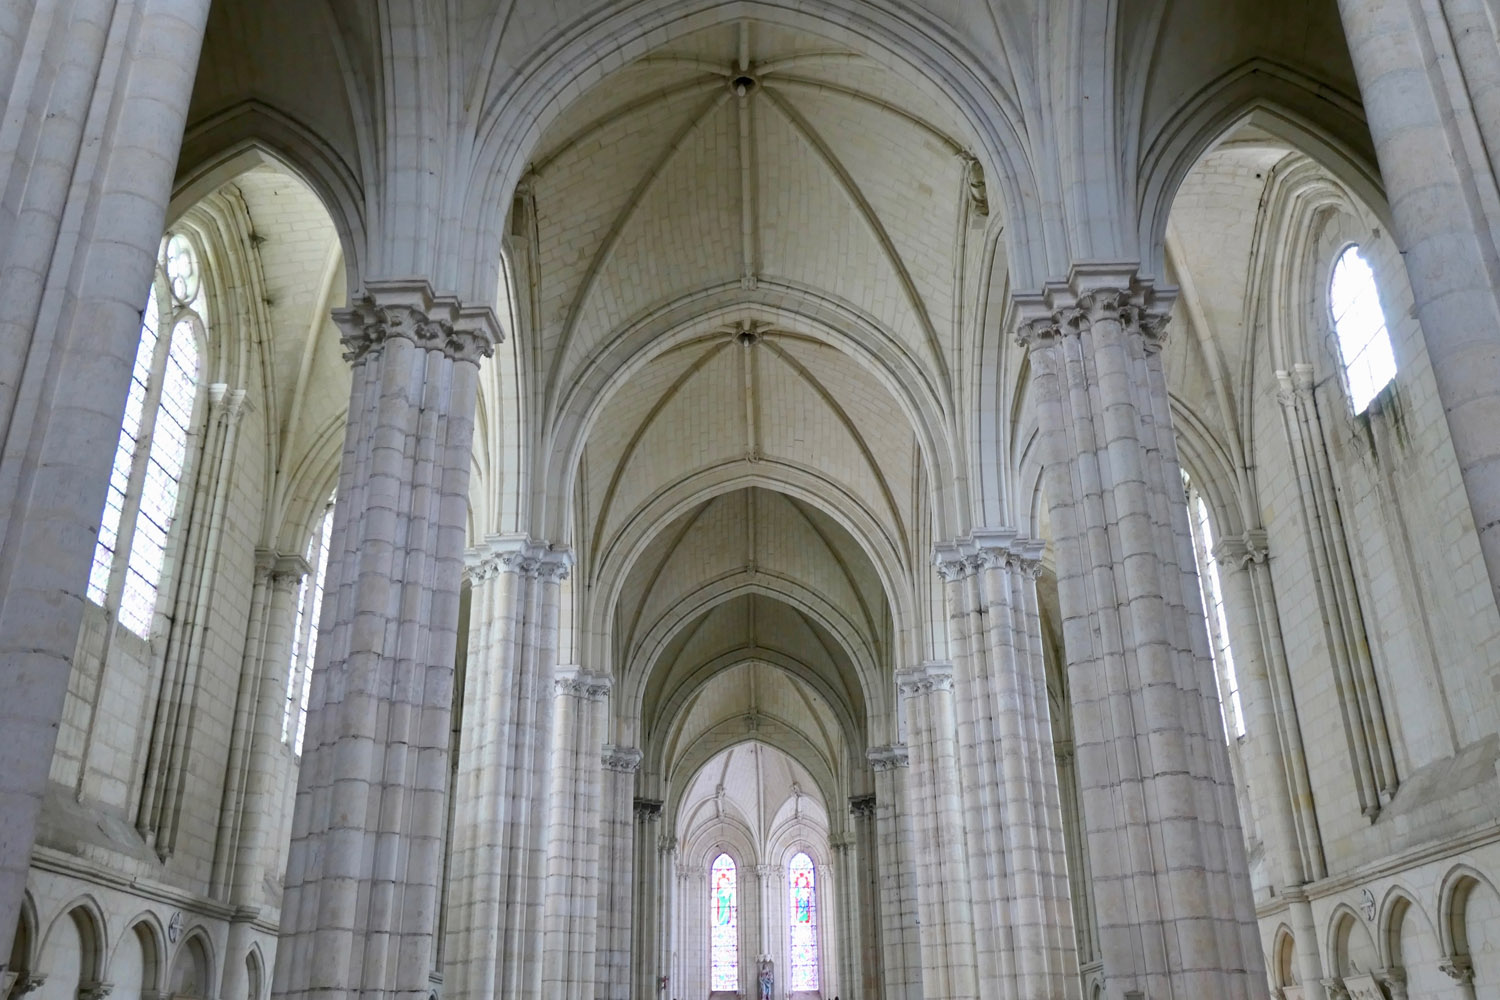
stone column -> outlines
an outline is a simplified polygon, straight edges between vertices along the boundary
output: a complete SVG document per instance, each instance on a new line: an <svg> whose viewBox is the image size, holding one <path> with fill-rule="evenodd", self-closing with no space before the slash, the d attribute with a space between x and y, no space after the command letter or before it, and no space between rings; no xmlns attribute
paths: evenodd
<svg viewBox="0 0 1500 1000"><path fill-rule="evenodd" d="M560 586L571 571L571 552L520 535L493 536L467 553L471 600L464 698L465 716L457 778L446 948L445 995L456 1000L492 1000L495 996L535 998L541 991L544 895Z"/></svg>
<svg viewBox="0 0 1500 1000"><path fill-rule="evenodd" d="M658 839L657 882L660 888L656 919L657 925L657 957L655 967L655 996L671 997L670 972L672 967L676 938L678 881L676 877L677 847L675 837L664 832Z"/></svg>
<svg viewBox="0 0 1500 1000"><path fill-rule="evenodd" d="M595 981L598 1000L630 1000L631 966L631 920L634 892L634 835L633 798L635 779L642 757L640 749L606 745L602 751L603 795L600 847L599 923Z"/></svg>
<svg viewBox="0 0 1500 1000"><path fill-rule="evenodd" d="M974 890L974 929L980 993L985 996L1012 995L1037 1000L1075 1000L1081 994L1077 958L1036 588L1043 543L1019 538L1014 530L985 530L935 551L936 565L945 584L954 672L969 874Z"/></svg>
<svg viewBox="0 0 1500 1000"><path fill-rule="evenodd" d="M285 556L262 550L257 555L257 571L239 693L221 811L221 823L214 864L214 886L235 905L226 952L231 955L244 955L253 932L252 921L261 914L256 902L278 856L270 833L281 829L285 797L282 787L286 777L281 740L283 717L287 709L286 681L290 662L297 593L310 570L302 556ZM226 962L221 997L243 996L244 962Z"/></svg>
<svg viewBox="0 0 1500 1000"><path fill-rule="evenodd" d="M1500 259L1495 234L1500 228L1500 200L1496 196L1495 140L1500 137L1500 115L1495 96L1497 60L1493 15L1480 0L1445 0L1441 3L1400 4L1358 0L1339 0L1338 4L1394 223L1394 235L1405 261L1438 395L1443 405L1494 597L1500 602L1500 440L1500 282Z"/></svg>
<svg viewBox="0 0 1500 1000"><path fill-rule="evenodd" d="M1284 429L1297 479L1297 497L1313 585L1319 604L1350 760L1358 800L1363 814L1373 822L1397 791L1398 779L1383 703L1370 652L1370 644L1358 596L1357 577L1349 550L1331 460L1316 397L1312 365L1295 363L1291 372L1277 371Z"/></svg>
<svg viewBox="0 0 1500 1000"><path fill-rule="evenodd" d="M137 829L163 860L172 856L181 830L182 807L194 775L193 744L198 725L199 683L205 645L213 627L211 617L220 581L217 566L236 472L239 429L245 409L245 392L220 383L208 386L209 414L202 431L202 448L186 515L185 543L173 601L169 631L159 679L136 822Z"/></svg>
<svg viewBox="0 0 1500 1000"><path fill-rule="evenodd" d="M1049 285L1041 296L1020 298L1023 343L1029 350L1056 555L1073 712L1077 774L1092 865L1106 996L1118 1000L1135 991L1154 1000L1207 997L1244 1000L1264 992L1263 965L1205 625L1160 351L1166 304L1127 267L1076 265L1067 283Z"/></svg>
<svg viewBox="0 0 1500 1000"><path fill-rule="evenodd" d="M1292 693L1269 570L1264 530L1255 530L1240 538L1221 539L1214 552L1219 568L1246 725L1252 800L1266 807L1265 836L1274 867L1278 894L1288 905L1293 925L1300 980L1304 987L1304 1000L1325 1000L1321 981L1325 976L1311 904L1302 886L1326 875L1320 834L1314 809L1296 705Z"/></svg>
<svg viewBox="0 0 1500 1000"><path fill-rule="evenodd" d="M5 735L0 773L0 942L13 938L83 613L85 588L139 337L141 309L151 280L210 0L91 0L65 19L35 4L10 5L0 17L0 118L21 141L0 154L0 311L0 569L0 726ZM34 75L15 73L22 49L44 45L59 58L42 61Z"/></svg>
<svg viewBox="0 0 1500 1000"><path fill-rule="evenodd" d="M912 775L907 796L913 819L915 864L921 947L923 1000L969 1000L978 996L970 874L966 856L965 829L959 770L952 664L931 662L897 671L895 684L905 704Z"/></svg>
<svg viewBox="0 0 1500 1000"><path fill-rule="evenodd" d="M633 913L633 936L631 964L635 982L633 996L638 1000L657 997L657 979L666 972L659 967L659 926L665 902L662 891L663 881L658 868L660 857L658 843L661 824L662 804L659 800L636 798L633 803L635 816L635 893Z"/></svg>
<svg viewBox="0 0 1500 1000"><path fill-rule="evenodd" d="M841 989L860 989L862 952L860 938L861 916L859 893L858 856L855 837L851 832L831 839L834 863L836 894L825 894L821 884L818 890L820 930L824 924L824 914L835 912L836 965L825 962L825 966L837 969L837 988L825 991L842 997Z"/></svg>
<svg viewBox="0 0 1500 1000"><path fill-rule="evenodd" d="M846 981L859 997L880 1000L885 994L883 968L885 958L882 937L885 918L881 908L881 861L877 847L876 795L868 794L849 799L852 822L852 882L849 935L852 970Z"/></svg>
<svg viewBox="0 0 1500 1000"><path fill-rule="evenodd" d="M575 667L563 667L556 674L550 805L550 831L545 889L543 994L551 1000L594 1000L594 980L599 902L600 792L604 718L612 682L610 676L590 674Z"/></svg>
<svg viewBox="0 0 1500 1000"><path fill-rule="evenodd" d="M278 999L370 995L425 1000L430 990L447 809L445 802L464 535L479 360L492 352L499 330L492 312L434 295L423 281L370 283L353 307L335 312L354 373L288 864L275 981Z"/></svg>
<svg viewBox="0 0 1500 1000"><path fill-rule="evenodd" d="M918 919L918 892L913 853L915 849L913 823L907 796L910 756L904 744L868 748L867 758L873 771L876 791L873 800L873 839L875 843L877 895L879 901L882 986L887 1000L920 1000L923 996L922 958Z"/></svg>

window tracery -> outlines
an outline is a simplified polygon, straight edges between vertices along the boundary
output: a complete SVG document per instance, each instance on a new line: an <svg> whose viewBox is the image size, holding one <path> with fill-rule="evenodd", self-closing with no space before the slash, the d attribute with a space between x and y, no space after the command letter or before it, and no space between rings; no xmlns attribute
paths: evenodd
<svg viewBox="0 0 1500 1000"><path fill-rule="evenodd" d="M142 326L87 589L88 599L114 612L120 624L144 639L150 636L165 567L170 535L179 507L181 482L187 462L200 373L200 338L207 329L207 311L198 253L183 234L169 234L160 245L158 262L142 317Z"/></svg>
<svg viewBox="0 0 1500 1000"><path fill-rule="evenodd" d="M1357 245L1350 245L1343 250L1335 262L1330 283L1330 304L1334 329L1353 413L1363 413L1374 399L1394 378L1397 370L1389 334L1372 270Z"/></svg>

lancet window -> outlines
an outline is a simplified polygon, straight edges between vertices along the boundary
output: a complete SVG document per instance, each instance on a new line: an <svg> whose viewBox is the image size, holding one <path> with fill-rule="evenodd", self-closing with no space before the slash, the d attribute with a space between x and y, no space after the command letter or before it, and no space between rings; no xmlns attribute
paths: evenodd
<svg viewBox="0 0 1500 1000"><path fill-rule="evenodd" d="M309 541L305 559L312 573L303 579L298 594L282 736L283 742L290 743L299 756L302 751L307 717L312 669L316 650L319 618L322 604L332 530L334 507L334 499L330 498L325 506L317 527Z"/></svg>
<svg viewBox="0 0 1500 1000"><path fill-rule="evenodd" d="M817 892L815 868L811 859L804 851L792 857L789 867L789 932L790 936L789 947L790 968L789 989L793 992L815 991L819 989L819 962L817 928Z"/></svg>
<svg viewBox="0 0 1500 1000"><path fill-rule="evenodd" d="M1204 498L1184 472L1183 482L1188 501L1190 525L1194 543L1202 601L1209 634L1210 646L1221 693L1220 707L1226 734L1232 740L1244 736L1246 732L1236 669L1230 644L1219 566L1214 552L1215 540Z"/></svg>
<svg viewBox="0 0 1500 1000"><path fill-rule="evenodd" d="M1351 406L1356 414L1363 413L1375 398L1395 377L1396 365L1389 334L1372 270L1356 245L1350 245L1340 254L1333 268L1330 287L1330 302L1333 323Z"/></svg>
<svg viewBox="0 0 1500 1000"><path fill-rule="evenodd" d="M715 991L737 991L739 986L737 920L737 870L734 861L726 854L721 854L713 861L710 872L710 990Z"/></svg>
<svg viewBox="0 0 1500 1000"><path fill-rule="evenodd" d="M172 528L180 506L180 485L189 457L189 444L200 379L200 338L206 335L207 309L198 253L186 235L169 234L160 245L157 265L142 315L142 326L87 589L88 599L114 612L120 624L143 639L150 636L162 586Z"/></svg>

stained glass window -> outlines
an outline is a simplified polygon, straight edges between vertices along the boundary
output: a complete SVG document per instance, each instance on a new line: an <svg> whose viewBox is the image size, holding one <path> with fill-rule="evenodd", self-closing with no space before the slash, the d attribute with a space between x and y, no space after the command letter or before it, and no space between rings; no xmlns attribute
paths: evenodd
<svg viewBox="0 0 1500 1000"><path fill-rule="evenodd" d="M737 924L737 873L735 863L727 854L720 854L713 862L710 872L710 909L711 991L737 991L739 986Z"/></svg>
<svg viewBox="0 0 1500 1000"><path fill-rule="evenodd" d="M164 238L142 318L142 326L88 584L88 599L115 612L120 623L144 639L150 635L173 524L178 512L180 483L185 469L200 368L198 337L207 317L197 252L187 237L174 233Z"/></svg>
<svg viewBox="0 0 1500 1000"><path fill-rule="evenodd" d="M332 531L334 499L330 497L317 528L309 541L305 557L312 574L303 578L299 589L293 635L293 645L287 683L287 699L284 712L282 740L292 744L296 754L301 755L305 733L312 670L316 650L318 625L322 604Z"/></svg>
<svg viewBox="0 0 1500 1000"><path fill-rule="evenodd" d="M1350 246L1341 253L1333 269L1330 290L1330 301L1335 332L1344 369L1351 405L1355 413L1363 413L1377 395L1395 378L1396 366L1391 343L1372 270L1356 246Z"/></svg>
<svg viewBox="0 0 1500 1000"><path fill-rule="evenodd" d="M815 991L819 989L817 929L816 877L813 862L806 853L798 853L791 861L789 869L790 899L789 925L790 929L790 973L789 988L792 992Z"/></svg>

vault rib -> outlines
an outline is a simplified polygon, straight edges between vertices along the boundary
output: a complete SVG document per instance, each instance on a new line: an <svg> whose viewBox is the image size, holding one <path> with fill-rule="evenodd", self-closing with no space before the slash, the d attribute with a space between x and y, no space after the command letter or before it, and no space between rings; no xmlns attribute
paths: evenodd
<svg viewBox="0 0 1500 1000"><path fill-rule="evenodd" d="M675 135L662 153L646 172L619 213L591 261L589 268L574 297L548 373L545 398L549 410L554 399L563 364L580 319L584 305L605 263L610 257L635 213L668 164L687 140L719 108L729 99L730 93L726 88L697 107L686 123Z"/></svg>
<svg viewBox="0 0 1500 1000"><path fill-rule="evenodd" d="M783 349L769 340L765 340L765 345L792 370L795 375L809 385L832 411L852 437L873 474L901 537L907 537L904 522L889 485L878 462L864 437L859 432L845 410L820 381L815 378L809 370Z"/></svg>
<svg viewBox="0 0 1500 1000"><path fill-rule="evenodd" d="M837 156L808 121L769 86L761 86L766 97L810 146L833 174L878 242L889 262L924 333L943 392L944 401L952 400L951 380L944 361L945 357L937 332L920 293L893 240L869 202Z"/></svg>

